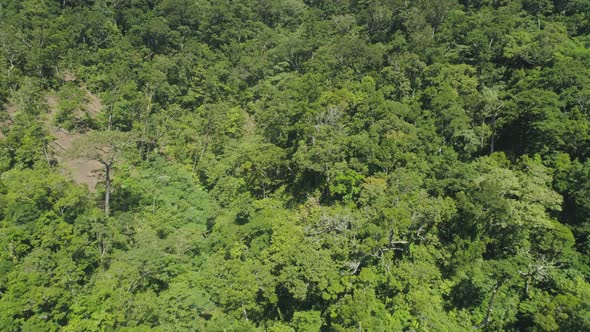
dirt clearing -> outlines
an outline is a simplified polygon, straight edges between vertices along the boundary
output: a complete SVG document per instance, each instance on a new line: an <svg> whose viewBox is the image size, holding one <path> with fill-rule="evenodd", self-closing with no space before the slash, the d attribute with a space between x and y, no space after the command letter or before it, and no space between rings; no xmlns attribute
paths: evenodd
<svg viewBox="0 0 590 332"><path fill-rule="evenodd" d="M59 127L55 126L54 118L58 111L59 101L55 95L49 95L46 99L49 111L45 122L49 131L55 139L51 144L51 150L60 167L65 172L67 172L76 183L86 185L92 193L96 190L96 186L102 175L102 165L97 161L77 158L73 158L70 154L73 145L76 140L81 138L85 134L76 132L71 132ZM89 113L91 117L95 117L100 111L102 107L100 99L89 91L83 84L80 88L86 93L86 104L83 108Z"/></svg>

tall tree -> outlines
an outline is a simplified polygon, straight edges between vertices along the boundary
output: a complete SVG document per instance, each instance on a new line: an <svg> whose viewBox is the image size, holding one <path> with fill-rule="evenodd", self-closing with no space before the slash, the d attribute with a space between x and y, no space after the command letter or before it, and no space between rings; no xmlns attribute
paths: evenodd
<svg viewBox="0 0 590 332"><path fill-rule="evenodd" d="M86 134L76 141L71 152L72 157L82 158L97 161L104 166L104 183L105 187L104 206L104 211L106 215L110 215L110 199L112 187L112 177L113 165L120 157L123 151L134 143L134 136L130 133L114 131L94 131Z"/></svg>

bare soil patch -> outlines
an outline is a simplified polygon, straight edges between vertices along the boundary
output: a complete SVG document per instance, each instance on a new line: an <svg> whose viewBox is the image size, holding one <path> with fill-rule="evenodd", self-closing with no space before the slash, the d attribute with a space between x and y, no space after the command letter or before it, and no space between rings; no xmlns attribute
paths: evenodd
<svg viewBox="0 0 590 332"><path fill-rule="evenodd" d="M75 74L69 71L66 71L63 76L63 80L66 82L76 81L77 79Z"/></svg>
<svg viewBox="0 0 590 332"><path fill-rule="evenodd" d="M85 87L82 88L86 91L86 97L88 101L86 107L85 107L90 116L94 118L100 112L102 108L102 104L100 99Z"/></svg>
<svg viewBox="0 0 590 332"><path fill-rule="evenodd" d="M49 95L46 99L49 111L45 123L49 131L55 139L51 144L51 150L55 159L57 160L63 171L67 172L76 183L86 185L92 192L96 191L96 185L100 179L103 166L97 161L78 158L74 158L69 154L75 141L83 137L83 133L70 132L62 128L56 127L53 120L58 110L58 105L59 101L55 95ZM87 103L84 108L89 113L91 117L95 117L101 110L102 106L100 99L89 91L85 86L80 87L86 92L87 99Z"/></svg>
<svg viewBox="0 0 590 332"><path fill-rule="evenodd" d="M16 105L12 104L8 104L7 106L6 104L6 110L9 116L13 119L14 115L17 111L17 109Z"/></svg>
<svg viewBox="0 0 590 332"><path fill-rule="evenodd" d="M61 129L56 128L50 132L56 138L51 144L54 157L63 168L71 177L76 183L87 185L90 191L94 192L97 183L98 183L100 174L102 170L102 166L99 162L92 160L88 160L77 158L72 158L69 154L73 145L76 140L83 136L83 134L77 133L68 133Z"/></svg>

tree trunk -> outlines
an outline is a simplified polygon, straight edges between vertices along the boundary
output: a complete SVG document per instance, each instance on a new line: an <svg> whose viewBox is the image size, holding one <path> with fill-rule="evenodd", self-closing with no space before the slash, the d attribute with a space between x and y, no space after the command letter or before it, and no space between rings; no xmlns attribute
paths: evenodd
<svg viewBox="0 0 590 332"><path fill-rule="evenodd" d="M490 299L488 303L488 307L487 309L486 316L483 320L479 325L474 326L474 329L480 329L484 327L489 323L493 309L494 302L497 294L498 289L500 288L501 284L497 284L492 292L491 298Z"/></svg>
<svg viewBox="0 0 590 332"><path fill-rule="evenodd" d="M104 211L107 216L109 216L110 212L110 203L111 183L110 173L111 171L112 163L108 163L107 165L105 162L105 196Z"/></svg>
<svg viewBox="0 0 590 332"><path fill-rule="evenodd" d="M494 151L495 138L496 128L496 117L495 114L492 120L492 131L490 141L490 153L491 155Z"/></svg>
<svg viewBox="0 0 590 332"><path fill-rule="evenodd" d="M47 151L47 145L44 145L43 148L43 152L45 156L48 166L51 169L53 169L53 167Z"/></svg>

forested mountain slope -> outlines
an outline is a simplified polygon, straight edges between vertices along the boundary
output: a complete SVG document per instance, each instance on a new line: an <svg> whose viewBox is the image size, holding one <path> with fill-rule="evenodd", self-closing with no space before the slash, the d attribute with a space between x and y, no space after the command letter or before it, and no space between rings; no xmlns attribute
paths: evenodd
<svg viewBox="0 0 590 332"><path fill-rule="evenodd" d="M403 1L399 0L5 0L0 7L0 331L185 331L590 331L590 0Z"/></svg>

